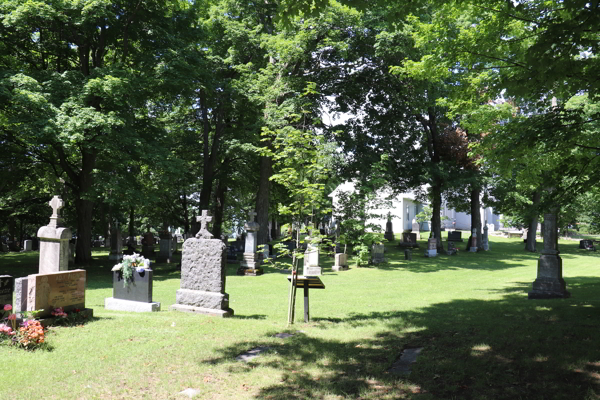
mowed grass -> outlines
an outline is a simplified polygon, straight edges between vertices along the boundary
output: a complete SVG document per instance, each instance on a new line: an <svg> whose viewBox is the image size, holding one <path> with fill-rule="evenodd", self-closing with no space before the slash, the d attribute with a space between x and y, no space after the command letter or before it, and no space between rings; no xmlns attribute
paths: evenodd
<svg viewBox="0 0 600 400"><path fill-rule="evenodd" d="M302 323L303 303L299 289L295 325L287 327L288 282L285 275L271 268L261 277L242 277L235 275L238 264L229 264L226 288L235 317L227 319L169 311L181 280L174 263L154 265L154 300L162 303L162 312L139 314L104 310L104 298L112 296L111 263L107 250L94 252L95 259L88 268L86 305L94 310L94 319L80 326L50 328L47 339L51 350L30 352L0 345L0 399L184 399L178 393L190 387L200 391L195 399L598 399L600 394L600 254L579 250L577 241L560 241L565 279L572 295L570 299L528 300L527 295L536 276L538 255L524 252L522 240L490 237L491 252L465 253L463 244L457 256L422 257L423 250L414 251L412 261L404 261L403 252L392 243L386 244L388 262L375 267L351 269L340 273L330 270L334 259L323 256L325 290L310 290L311 323ZM0 273L18 277L37 272L37 253L0 255ZM405 348L423 347L410 375L400 376L387 372ZM241 353L259 346L270 348L267 352L247 363L234 359ZM283 332L296 334L283 340L273 335Z"/></svg>

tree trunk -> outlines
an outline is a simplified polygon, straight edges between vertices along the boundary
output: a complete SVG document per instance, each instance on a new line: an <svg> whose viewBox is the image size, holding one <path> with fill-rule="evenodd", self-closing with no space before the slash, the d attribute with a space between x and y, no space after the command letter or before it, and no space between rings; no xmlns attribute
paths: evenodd
<svg viewBox="0 0 600 400"><path fill-rule="evenodd" d="M75 200L75 205L77 217L77 237L75 262L77 265L90 263L91 259L91 225L93 209L94 205L92 201L83 199L80 197Z"/></svg>
<svg viewBox="0 0 600 400"><path fill-rule="evenodd" d="M540 202L541 198L541 194L539 191L535 191L532 198L533 203L532 208L532 213L530 216L528 225L527 240L525 246L525 251L536 252L536 232L539 218L538 213L537 207Z"/></svg>
<svg viewBox="0 0 600 400"><path fill-rule="evenodd" d="M221 178L218 183L216 191L214 212L212 233L215 238L219 239L222 234L222 227L224 211L227 189L227 187Z"/></svg>
<svg viewBox="0 0 600 400"><path fill-rule="evenodd" d="M272 175L272 160L268 157L262 156L260 160L260 171L259 186L256 203L257 221L259 225L259 228L257 236L257 245L268 244L269 233L268 231L269 211L269 180Z"/></svg>
<svg viewBox="0 0 600 400"><path fill-rule="evenodd" d="M187 201L187 196L186 192L184 192L181 199L183 208L184 220L184 233L187 234L189 233L190 225L189 217L189 213Z"/></svg>
<svg viewBox="0 0 600 400"><path fill-rule="evenodd" d="M129 220L129 240L132 240L133 242L133 238L135 235L135 225L134 227L135 219L135 212L134 207L131 207L130 209Z"/></svg>
<svg viewBox="0 0 600 400"><path fill-rule="evenodd" d="M471 209L471 231L476 228L476 241L478 250L483 251L482 239L481 220L481 215L480 211L481 209L480 198L481 190L479 186L475 183L471 185L470 201ZM469 242L469 247L471 247L470 244Z"/></svg>
<svg viewBox="0 0 600 400"><path fill-rule="evenodd" d="M437 251L440 252L444 251L443 243L441 237L441 217L440 219L442 201L441 196L441 183L434 181L431 187L432 203L432 209L431 230L433 234L436 239L437 245Z"/></svg>

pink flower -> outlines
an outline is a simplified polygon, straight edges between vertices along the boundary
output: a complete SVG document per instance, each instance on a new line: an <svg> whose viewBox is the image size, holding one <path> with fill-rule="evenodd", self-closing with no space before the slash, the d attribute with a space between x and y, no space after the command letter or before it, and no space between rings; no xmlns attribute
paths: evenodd
<svg viewBox="0 0 600 400"><path fill-rule="evenodd" d="M7 319L10 320L16 320L16 314L12 314L8 316Z"/></svg>
<svg viewBox="0 0 600 400"><path fill-rule="evenodd" d="M4 311L11 311L12 309L12 305L8 304L7 304L5 305L4 306Z"/></svg>

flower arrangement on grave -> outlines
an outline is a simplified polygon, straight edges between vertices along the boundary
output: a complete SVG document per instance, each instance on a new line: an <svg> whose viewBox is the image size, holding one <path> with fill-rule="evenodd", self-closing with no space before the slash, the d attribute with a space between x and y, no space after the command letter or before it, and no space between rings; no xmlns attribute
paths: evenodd
<svg viewBox="0 0 600 400"><path fill-rule="evenodd" d="M120 271L122 275L123 279L123 284L125 288L133 279L133 271L142 272L146 270L150 270L150 260L137 253L133 253L132 255L125 255L120 263L115 265L112 269L112 271Z"/></svg>
<svg viewBox="0 0 600 400"><path fill-rule="evenodd" d="M17 345L29 350L33 350L42 346L45 341L45 330L39 321L32 319L26 319L22 322L20 327L17 330L16 323L16 313L11 313L12 309L12 306L7 304L1 310L4 314L9 313L4 319L4 323L0 323L0 343L6 341L10 345ZM27 313L24 313L26 318Z"/></svg>

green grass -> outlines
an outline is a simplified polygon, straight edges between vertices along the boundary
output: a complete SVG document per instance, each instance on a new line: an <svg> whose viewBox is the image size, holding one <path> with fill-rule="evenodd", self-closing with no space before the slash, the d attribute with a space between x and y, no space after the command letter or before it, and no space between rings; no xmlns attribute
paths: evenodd
<svg viewBox="0 0 600 400"><path fill-rule="evenodd" d="M236 317L225 319L168 311L180 283L175 264L157 264L154 268L154 300L162 303L162 312L141 314L104 310L104 298L113 295L108 251L97 251L88 270L87 306L94 309L94 320L80 326L51 328L47 338L52 350L29 352L0 345L0 399L178 399L177 393L187 388L200 389L199 399L596 399L600 393L600 254L579 250L577 241L560 241L564 273L572 298L554 300L527 300L527 294L536 275L537 254L524 253L522 240L490 237L491 251L477 254L460 251L458 256L422 257L422 249L413 253L413 261L404 261L402 251L387 243L387 264L335 273L331 271L332 259L323 256L325 290L311 290L311 323L302 323L302 298L298 295L296 324L286 328L288 285L286 276L271 268L261 277L236 277L237 264L229 264L226 288ZM37 253L0 255L0 273L21 276L37 272ZM410 376L398 376L386 372L403 350L410 347L424 347ZM248 363L235 361L236 355L258 346L270 346L269 352ZM278 339L272 335L281 332L297 333L289 339Z"/></svg>

